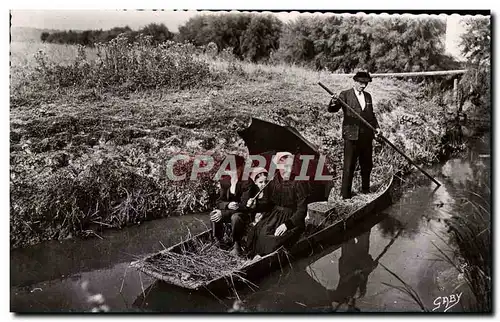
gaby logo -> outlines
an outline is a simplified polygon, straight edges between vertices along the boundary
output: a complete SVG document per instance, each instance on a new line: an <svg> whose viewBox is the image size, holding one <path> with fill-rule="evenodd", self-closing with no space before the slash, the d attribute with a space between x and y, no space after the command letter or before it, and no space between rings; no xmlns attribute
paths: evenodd
<svg viewBox="0 0 500 322"><path fill-rule="evenodd" d="M269 179L272 179L277 171L281 172L284 180L289 180L296 161L300 166L300 171L295 171L294 181L310 181L312 177L317 181L329 181L333 180L333 176L322 173L326 163L326 157L322 155L318 157L314 155L301 155L296 158L289 154L285 155L290 157L281 159L279 154L273 156L272 160L269 163L263 155L250 155L247 159L242 167L237 167L236 157L233 155L228 155L218 167L218 169L214 168L216 163L213 157L209 155L198 155L193 158L188 155L179 154L167 161L166 168L166 173L169 180L174 181L182 181L188 179L192 181L198 179L198 174L206 174L214 172L213 180L218 181L225 175L233 176L237 175L244 181L248 180L250 175L255 168L264 168L268 169L269 175ZM192 162L191 169L187 168L180 172L175 173L174 169L179 165ZM279 160L275 159L277 155Z"/></svg>
<svg viewBox="0 0 500 322"><path fill-rule="evenodd" d="M438 297L436 298L433 303L437 307L434 307L432 311L434 311L442 307L440 306L443 306L444 310L444 312L446 312L453 307L458 304L462 295L462 291L461 293L454 294L448 295L450 296Z"/></svg>

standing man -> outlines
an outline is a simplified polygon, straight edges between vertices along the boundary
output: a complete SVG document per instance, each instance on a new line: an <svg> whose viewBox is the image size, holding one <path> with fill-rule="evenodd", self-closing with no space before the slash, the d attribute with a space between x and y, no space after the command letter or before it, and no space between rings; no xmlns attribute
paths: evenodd
<svg viewBox="0 0 500 322"><path fill-rule="evenodd" d="M372 79L368 72L357 72L353 78L354 82L353 88L340 93L339 96L333 95L328 107L328 112L338 112L342 107L344 114L342 129L342 135L344 139L344 158L342 182L341 194L344 199L348 199L352 197L352 184L356 163L359 160L361 170L362 186L362 193L370 193L370 176L373 165L372 156L372 141L375 135L380 135L378 123L373 111L372 99L370 94L364 91L368 84ZM371 125L376 129L376 134L363 123L360 119L347 109L340 103L339 99L351 107Z"/></svg>

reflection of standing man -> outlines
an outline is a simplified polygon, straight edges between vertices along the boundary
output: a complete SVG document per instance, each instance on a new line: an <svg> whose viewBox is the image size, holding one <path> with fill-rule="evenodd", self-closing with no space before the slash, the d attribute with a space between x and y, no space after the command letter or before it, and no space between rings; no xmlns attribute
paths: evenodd
<svg viewBox="0 0 500 322"><path fill-rule="evenodd" d="M340 99L355 110L359 114L371 125L376 129L377 133L373 133L373 131L364 124L350 111L343 107L335 95L333 95L328 107L329 112L338 112L342 106L344 113L344 117L342 129L342 135L344 139L344 161L341 193L344 199L351 199L352 182L356 163L359 159L362 181L362 193L369 193L370 185L370 176L373 165L372 158L372 142L374 134L379 135L379 126L373 111L372 100L371 95L364 91L368 83L372 81L371 76L366 72L359 72L353 77L354 83L353 88L340 93L338 97Z"/></svg>
<svg viewBox="0 0 500 322"><path fill-rule="evenodd" d="M355 307L355 299L362 297L366 294L367 283L369 274L376 268L377 264L369 253L370 231L351 240L342 245L341 250L342 254L339 260L339 273L340 277L337 288L333 291L330 291L330 299L338 303L337 308L346 302L350 310L357 310Z"/></svg>

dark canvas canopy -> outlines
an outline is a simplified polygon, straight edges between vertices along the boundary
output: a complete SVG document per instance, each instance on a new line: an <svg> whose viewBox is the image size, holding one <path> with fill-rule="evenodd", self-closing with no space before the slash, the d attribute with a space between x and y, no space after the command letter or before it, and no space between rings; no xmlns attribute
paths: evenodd
<svg viewBox="0 0 500 322"><path fill-rule="evenodd" d="M313 201L327 200L331 185L330 181L326 181L317 180L315 176L317 171L320 154L316 146L305 139L295 128L288 126L282 126L256 118L252 118L250 125L246 128L238 132L239 136L243 139L248 149L250 155L260 155L265 157L266 161L266 168L269 169L272 158L277 152L289 152L294 155L296 160L295 167L298 174L302 168L303 159L299 159L301 155L310 155L314 157L309 163L307 174L310 178L309 181L313 190ZM331 175L325 164L320 174L327 175Z"/></svg>

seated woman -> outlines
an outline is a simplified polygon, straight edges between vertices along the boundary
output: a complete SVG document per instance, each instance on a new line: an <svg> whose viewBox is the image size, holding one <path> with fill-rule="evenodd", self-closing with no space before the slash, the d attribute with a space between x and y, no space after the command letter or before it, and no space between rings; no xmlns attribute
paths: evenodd
<svg viewBox="0 0 500 322"><path fill-rule="evenodd" d="M217 209L211 212L210 217L212 228L213 236L220 245L222 243L224 235L224 223L231 223L231 234L233 245L231 252L239 256L241 252L241 241L249 221L249 217L245 205L241 203L243 194L248 190L248 183L241 180L243 171L245 164L245 159L237 154L235 157L237 169L235 173L230 173L229 177L225 177L220 180L220 194L217 203Z"/></svg>
<svg viewBox="0 0 500 322"><path fill-rule="evenodd" d="M310 191L308 182L293 180L297 174L293 166L288 168L281 167L269 185L269 194L272 205L272 210L264 215L262 220L256 224L255 229L256 233L253 239L249 240L248 247L250 257L257 255L265 255L277 250L280 246L289 247L296 243L304 230ZM277 165L285 165L289 163L288 158L294 157L291 153L285 152L281 152L276 154L274 161ZM289 179L286 181L287 174L289 174Z"/></svg>
<svg viewBox="0 0 500 322"><path fill-rule="evenodd" d="M249 188L242 198L242 202L248 210L250 216L251 222L252 227L261 220L264 212L271 210L268 189L266 189L268 173L266 169L262 168L257 168L250 174L251 182Z"/></svg>

